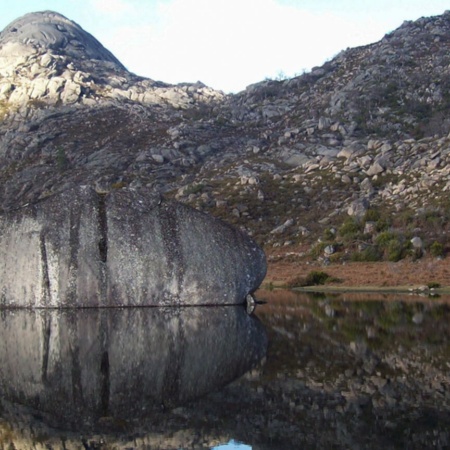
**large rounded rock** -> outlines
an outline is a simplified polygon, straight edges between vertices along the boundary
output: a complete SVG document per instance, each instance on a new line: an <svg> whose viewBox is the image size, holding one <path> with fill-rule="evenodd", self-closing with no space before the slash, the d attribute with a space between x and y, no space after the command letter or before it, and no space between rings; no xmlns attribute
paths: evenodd
<svg viewBox="0 0 450 450"><path fill-rule="evenodd" d="M265 276L266 266L264 253L249 237L219 220L177 202L165 200L147 190L135 191L124 189L100 196L92 188L82 187L55 195L43 201L0 216L0 276L1 290L0 305L7 306L50 307L165 305L170 304L232 304L244 302L246 295L256 290Z"/></svg>

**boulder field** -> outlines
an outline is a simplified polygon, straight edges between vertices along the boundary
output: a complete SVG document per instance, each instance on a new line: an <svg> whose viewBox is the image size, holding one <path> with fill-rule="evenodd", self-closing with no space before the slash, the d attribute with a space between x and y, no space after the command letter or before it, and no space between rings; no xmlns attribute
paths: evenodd
<svg viewBox="0 0 450 450"><path fill-rule="evenodd" d="M257 289L266 274L265 254L252 239L221 221L180 203L166 200L146 189L138 191L123 189L100 195L91 187L80 187L56 194L41 201L0 215L0 305L6 307L73 307L136 306L222 304L243 303L247 295Z"/></svg>

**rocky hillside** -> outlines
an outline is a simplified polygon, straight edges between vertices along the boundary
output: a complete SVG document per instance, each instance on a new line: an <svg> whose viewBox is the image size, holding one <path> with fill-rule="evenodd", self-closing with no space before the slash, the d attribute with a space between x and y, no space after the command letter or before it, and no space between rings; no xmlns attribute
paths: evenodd
<svg viewBox="0 0 450 450"><path fill-rule="evenodd" d="M450 188L450 13L406 23L375 44L343 51L328 63L296 78L279 81L268 80L252 85L236 95L225 95L199 83L171 85L133 75L91 35L65 17L53 12L31 13L11 23L0 35L0 199L3 210L13 209L79 184L92 184L100 193L125 187L147 186L245 228L269 251L295 256L308 255L325 260L368 260L419 257L425 252L441 257L449 246L450 203L447 192Z"/></svg>

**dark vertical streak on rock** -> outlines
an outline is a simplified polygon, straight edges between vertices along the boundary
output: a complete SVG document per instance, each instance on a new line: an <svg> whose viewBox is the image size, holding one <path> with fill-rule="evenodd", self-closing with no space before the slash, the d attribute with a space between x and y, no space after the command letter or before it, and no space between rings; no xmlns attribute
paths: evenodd
<svg viewBox="0 0 450 450"><path fill-rule="evenodd" d="M166 368L164 374L164 381L161 394L162 402L162 406L165 408L172 408L179 404L179 401L182 400L183 389L181 385L181 375L184 364L184 356L186 345L186 340L184 335L183 324L179 316L176 329L179 333L175 332L171 335L170 347L167 352L169 356Z"/></svg>
<svg viewBox="0 0 450 450"><path fill-rule="evenodd" d="M99 270L100 278L100 295L99 304L103 306L108 306L107 301L108 295L107 293L108 289L107 270L108 248L108 224L107 219L106 194L98 194L97 196L98 202L97 207L98 227L100 238L98 242L98 257L100 261L100 272Z"/></svg>
<svg viewBox="0 0 450 450"><path fill-rule="evenodd" d="M105 195L100 194L99 197L98 209L99 227L101 237L98 245L99 247L100 260L104 263L108 262L107 261L108 246L107 237L107 223L106 208Z"/></svg>
<svg viewBox="0 0 450 450"><path fill-rule="evenodd" d="M43 284L45 289L42 300L43 305L46 305L50 300L50 282L48 262L46 246L45 241L45 235L42 233L40 237L40 243L41 257Z"/></svg>
<svg viewBox="0 0 450 450"><path fill-rule="evenodd" d="M102 354L100 368L101 379L100 383L101 395L101 416L108 416L109 407L110 387L110 375L109 356L108 351L104 351Z"/></svg>
<svg viewBox="0 0 450 450"><path fill-rule="evenodd" d="M44 383L48 382L47 381L47 377L49 357L50 347L51 325L51 315L45 313L44 324L44 331L43 350L42 373L42 378Z"/></svg>
<svg viewBox="0 0 450 450"><path fill-rule="evenodd" d="M69 250L70 254L69 265L69 274L67 290L65 301L66 305L74 305L78 304L77 280L78 276L78 259L79 245L80 223L79 211L74 207L70 212L70 219L69 224L70 228L69 233ZM60 300L64 303L63 299Z"/></svg>
<svg viewBox="0 0 450 450"><path fill-rule="evenodd" d="M82 377L82 373L80 359L80 351L75 338L74 338L74 347L71 346L71 367L72 389L72 393L73 403L76 409L83 409L83 394ZM76 326L74 325L70 331L76 335Z"/></svg>
<svg viewBox="0 0 450 450"><path fill-rule="evenodd" d="M100 333L99 333L101 357L100 364L100 412L102 416L109 416L109 411L110 387L111 386L110 377L110 368L108 346L109 341L108 322L108 314L100 313Z"/></svg>
<svg viewBox="0 0 450 450"><path fill-rule="evenodd" d="M181 291L184 277L184 257L182 253L182 244L179 233L178 222L176 215L176 207L170 204L163 203L160 209L160 218L162 237L165 249L165 253L167 257L168 269L169 273L177 280L179 293Z"/></svg>

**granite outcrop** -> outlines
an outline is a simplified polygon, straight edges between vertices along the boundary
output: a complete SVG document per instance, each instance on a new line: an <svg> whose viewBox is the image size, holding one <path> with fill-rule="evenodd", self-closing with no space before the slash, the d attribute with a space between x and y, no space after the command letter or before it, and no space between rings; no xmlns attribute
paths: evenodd
<svg viewBox="0 0 450 450"><path fill-rule="evenodd" d="M244 303L246 297L258 288L265 275L266 265L264 252L251 238L220 220L177 202L166 200L146 189L137 191L123 189L106 194L99 194L89 187L82 187L56 194L40 202L0 215L0 251L2 263L0 269L1 291L0 305L6 307L58 307L146 306Z"/></svg>

